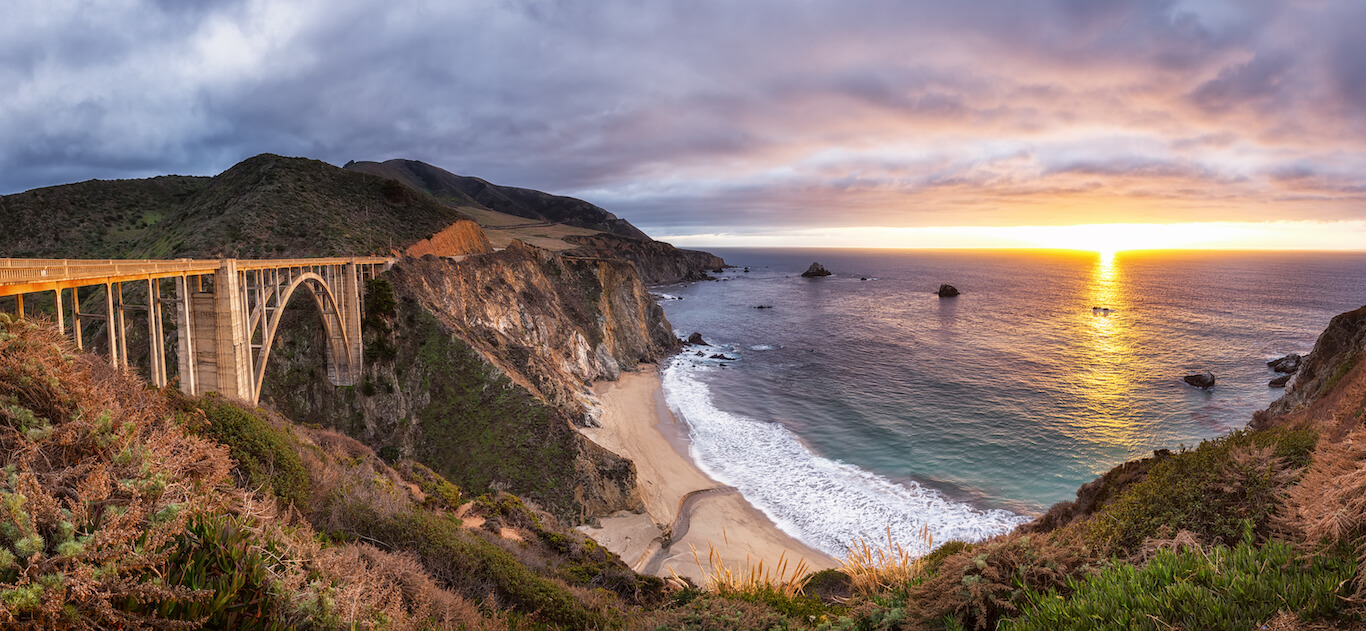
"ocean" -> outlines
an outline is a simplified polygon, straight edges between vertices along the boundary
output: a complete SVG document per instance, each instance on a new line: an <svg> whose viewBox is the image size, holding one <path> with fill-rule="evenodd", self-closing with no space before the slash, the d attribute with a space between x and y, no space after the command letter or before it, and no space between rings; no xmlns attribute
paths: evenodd
<svg viewBox="0 0 1366 631"><path fill-rule="evenodd" d="M853 540L885 541L888 536L916 550L926 527L936 543L985 538L1028 520L1119 463L1163 449L1179 449L1245 426L1252 414L1281 395L1265 362L1289 353L1307 353L1332 316L1366 304L1366 253L1202 252L1122 252L1111 256L1069 251L944 251L716 249L734 268L717 275L720 279L654 289L680 337L699 331L710 346L690 349L668 361L662 373L667 404L689 427L692 456L709 475L733 486L790 535L839 558ZM1182 375L1211 371L1218 382L1209 392L1183 384ZM799 275L815 260L834 273L814 280ZM963 292L956 298L939 298L934 292L944 282Z"/></svg>

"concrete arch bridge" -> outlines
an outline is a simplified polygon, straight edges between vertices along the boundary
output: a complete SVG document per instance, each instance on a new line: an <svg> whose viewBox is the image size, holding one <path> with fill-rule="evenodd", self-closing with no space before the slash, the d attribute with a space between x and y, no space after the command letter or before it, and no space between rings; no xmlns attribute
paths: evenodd
<svg viewBox="0 0 1366 631"><path fill-rule="evenodd" d="M396 259L384 257L349 257L341 258L240 260L144 260L0 259L0 297L12 296L14 311L25 316L25 297L49 307L58 326L81 348L85 347L83 324L93 320L104 321L110 362L116 367L129 368L127 312L138 311L146 313L150 380L160 387L167 384L165 312L170 309L175 320L176 372L182 392L200 394L212 391L255 404L259 397L266 366L284 308L298 293L306 296L318 307L328 339L327 362L329 380L335 385L354 385L362 378L363 283L391 266ZM82 311L82 304L103 303L94 313ZM142 285L141 290L125 292L125 284Z"/></svg>

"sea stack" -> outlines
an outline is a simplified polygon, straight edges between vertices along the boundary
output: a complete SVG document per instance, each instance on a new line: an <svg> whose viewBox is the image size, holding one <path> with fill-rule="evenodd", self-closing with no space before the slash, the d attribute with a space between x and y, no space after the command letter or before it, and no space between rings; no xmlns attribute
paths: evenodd
<svg viewBox="0 0 1366 631"><path fill-rule="evenodd" d="M961 294L957 288L949 284L941 284L936 294L942 298L949 297L955 297Z"/></svg>
<svg viewBox="0 0 1366 631"><path fill-rule="evenodd" d="M1208 371L1205 372L1184 376L1183 381L1188 384L1199 388L1208 390L1215 386L1216 380L1214 375Z"/></svg>
<svg viewBox="0 0 1366 631"><path fill-rule="evenodd" d="M828 276L833 274L818 262L813 262L807 270L800 275L803 277L819 277Z"/></svg>

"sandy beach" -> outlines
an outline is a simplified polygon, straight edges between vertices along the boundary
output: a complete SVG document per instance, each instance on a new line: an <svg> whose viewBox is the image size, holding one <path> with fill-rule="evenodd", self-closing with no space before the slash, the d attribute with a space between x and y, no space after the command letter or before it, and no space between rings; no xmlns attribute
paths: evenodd
<svg viewBox="0 0 1366 631"><path fill-rule="evenodd" d="M762 561L770 569L784 553L790 567L804 560L811 571L839 566L838 561L782 532L769 518L749 504L737 491L710 478L697 467L686 452L686 427L676 420L665 405L657 365L643 365L635 372L623 373L618 381L598 384L593 391L602 404L601 427L579 430L598 444L635 462L637 469L637 485L648 513L620 513L600 520L601 528L583 528L584 532L614 552L637 571L666 577L675 572L701 585L708 568L708 552L714 547L729 568ZM668 549L660 550L667 533L673 542ZM703 567L694 560L693 547L697 550Z"/></svg>

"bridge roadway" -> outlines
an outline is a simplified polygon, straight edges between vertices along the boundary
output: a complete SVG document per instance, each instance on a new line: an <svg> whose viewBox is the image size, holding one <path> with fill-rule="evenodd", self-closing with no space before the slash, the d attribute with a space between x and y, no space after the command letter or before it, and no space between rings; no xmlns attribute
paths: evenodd
<svg viewBox="0 0 1366 631"><path fill-rule="evenodd" d="M25 317L25 296L51 294L51 311L58 326L84 349L87 328L102 321L111 364L125 369L129 368L127 312L146 313L149 375L159 387L169 382L165 348L167 329L163 319L165 307L175 308L174 343L180 389L193 395L211 391L256 403L273 341L285 306L296 291L303 289L319 309L327 336L328 375L334 385L356 385L363 365L361 335L364 282L391 266L395 259L387 257L340 257L299 259L215 260L178 259L166 260L0 259L0 297L13 296L16 315ZM68 303L72 322L66 322ZM90 312L102 301L104 308ZM131 283L131 293L123 285Z"/></svg>

